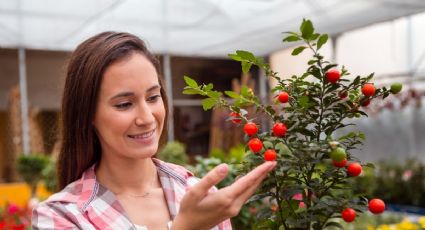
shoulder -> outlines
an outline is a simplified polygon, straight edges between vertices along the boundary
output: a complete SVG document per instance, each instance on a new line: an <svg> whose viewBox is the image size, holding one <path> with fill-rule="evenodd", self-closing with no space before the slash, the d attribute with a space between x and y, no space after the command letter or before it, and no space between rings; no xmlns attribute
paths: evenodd
<svg viewBox="0 0 425 230"><path fill-rule="evenodd" d="M31 221L33 229L69 229L77 228L78 224L77 217L78 215L82 215L76 204L72 202L63 202L56 200L51 199L40 203L37 206L36 205L32 211ZM52 198L57 198L56 196ZM56 195L60 195L59 193Z"/></svg>
<svg viewBox="0 0 425 230"><path fill-rule="evenodd" d="M32 225L33 229L57 229L70 228L70 229L83 227L85 224L83 220L85 219L83 215L83 206L92 195L94 186L92 180L86 176L90 173L85 172L82 178L73 182L64 188L63 190L52 195L46 200L38 204L32 211Z"/></svg>

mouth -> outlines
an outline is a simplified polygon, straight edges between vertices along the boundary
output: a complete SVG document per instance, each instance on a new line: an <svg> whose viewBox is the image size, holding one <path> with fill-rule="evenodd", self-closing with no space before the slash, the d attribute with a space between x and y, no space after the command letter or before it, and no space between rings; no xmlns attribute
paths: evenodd
<svg viewBox="0 0 425 230"><path fill-rule="evenodd" d="M128 135L129 138L141 140L149 138L153 135L156 129L153 129L153 130L143 133L132 135Z"/></svg>

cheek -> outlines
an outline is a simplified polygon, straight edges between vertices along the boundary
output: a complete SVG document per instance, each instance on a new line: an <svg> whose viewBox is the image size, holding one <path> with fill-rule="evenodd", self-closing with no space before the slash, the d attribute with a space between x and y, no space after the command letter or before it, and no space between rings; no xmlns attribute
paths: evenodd
<svg viewBox="0 0 425 230"><path fill-rule="evenodd" d="M95 117L95 119L94 124L100 135L104 137L109 136L115 133L119 133L127 128L127 127L130 121L131 123L131 119L127 114L121 113L115 113L112 111L102 111L104 112Z"/></svg>
<svg viewBox="0 0 425 230"><path fill-rule="evenodd" d="M155 110L154 115L156 118L158 122L161 127L162 130L164 124L166 115L166 111L163 103L159 103Z"/></svg>

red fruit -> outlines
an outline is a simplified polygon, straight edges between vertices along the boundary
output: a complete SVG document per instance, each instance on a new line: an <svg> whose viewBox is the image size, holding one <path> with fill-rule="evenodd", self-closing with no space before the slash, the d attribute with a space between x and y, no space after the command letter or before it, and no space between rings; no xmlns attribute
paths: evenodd
<svg viewBox="0 0 425 230"><path fill-rule="evenodd" d="M345 167L345 166L347 162L346 158L345 160L344 158L343 160L338 162L338 161L333 160L333 164L335 167L339 167L340 168Z"/></svg>
<svg viewBox="0 0 425 230"><path fill-rule="evenodd" d="M231 112L230 115L232 117L234 117L234 119L230 120L234 123L237 124L241 124L242 120L241 118L240 120L240 116L239 114L235 112Z"/></svg>
<svg viewBox="0 0 425 230"><path fill-rule="evenodd" d="M374 95L376 90L373 84L369 83L367 83L363 85L362 90L361 90L363 94L367 97L373 96Z"/></svg>
<svg viewBox="0 0 425 230"><path fill-rule="evenodd" d="M375 199L370 200L369 205L368 207L371 212L375 214L381 214L385 209L385 202L380 199L375 198Z"/></svg>
<svg viewBox="0 0 425 230"><path fill-rule="evenodd" d="M272 149L269 149L265 151L264 154L264 160L268 161L272 161L276 160L277 155L276 151Z"/></svg>
<svg viewBox="0 0 425 230"><path fill-rule="evenodd" d="M338 70L332 69L326 72L326 77L327 81L333 84L335 84L340 78L340 72Z"/></svg>
<svg viewBox="0 0 425 230"><path fill-rule="evenodd" d="M362 167L359 163L355 162L351 163L350 163L347 168L347 173L351 176L355 176L353 177L360 175L360 174L362 171Z"/></svg>
<svg viewBox="0 0 425 230"><path fill-rule="evenodd" d="M244 129L245 133L249 136L251 136L257 133L258 129L258 128L256 124L252 122L247 122L249 123L245 124Z"/></svg>
<svg viewBox="0 0 425 230"><path fill-rule="evenodd" d="M279 102L284 103L288 102L289 100L289 94L286 92L281 92L278 96L278 98Z"/></svg>
<svg viewBox="0 0 425 230"><path fill-rule="evenodd" d="M345 90L341 91L338 93L338 94L341 99L343 99L347 97L348 96L348 92Z"/></svg>
<svg viewBox="0 0 425 230"><path fill-rule="evenodd" d="M342 211L341 215L344 221L349 222L350 222L354 221L356 217L356 213L354 209L350 208L347 208Z"/></svg>
<svg viewBox="0 0 425 230"><path fill-rule="evenodd" d="M277 136L282 137L280 136L285 136L287 129L286 125L283 123L275 123L273 127L273 132L275 136Z"/></svg>
<svg viewBox="0 0 425 230"><path fill-rule="evenodd" d="M370 103L371 101L372 100L369 99L365 100L362 104L363 107L367 107Z"/></svg>
<svg viewBox="0 0 425 230"><path fill-rule="evenodd" d="M255 153L257 153L262 150L263 145L261 140L257 138L255 138L251 139L248 143L248 145L251 151Z"/></svg>

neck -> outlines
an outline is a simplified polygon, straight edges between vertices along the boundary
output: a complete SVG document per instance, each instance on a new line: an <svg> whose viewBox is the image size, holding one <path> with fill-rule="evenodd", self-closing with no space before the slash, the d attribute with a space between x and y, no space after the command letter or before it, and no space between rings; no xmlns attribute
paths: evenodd
<svg viewBox="0 0 425 230"><path fill-rule="evenodd" d="M135 159L124 160L112 159L102 156L101 160L97 168L96 173L97 180L104 186L116 194L130 193L131 194L140 194L152 189L160 186L156 171L156 167L151 158Z"/></svg>

